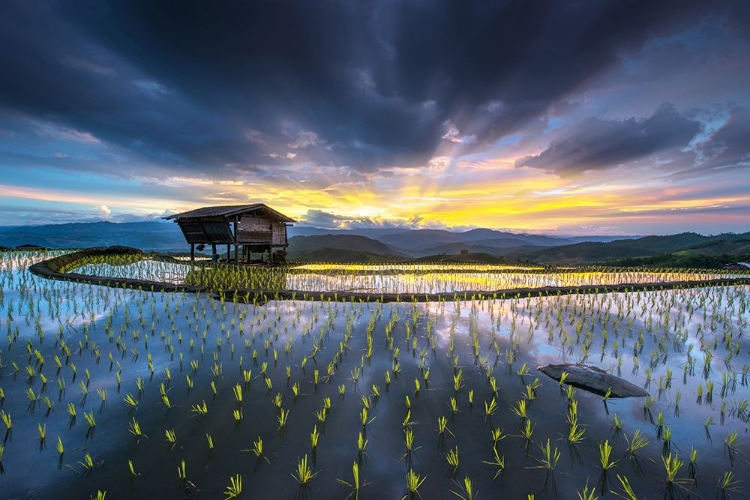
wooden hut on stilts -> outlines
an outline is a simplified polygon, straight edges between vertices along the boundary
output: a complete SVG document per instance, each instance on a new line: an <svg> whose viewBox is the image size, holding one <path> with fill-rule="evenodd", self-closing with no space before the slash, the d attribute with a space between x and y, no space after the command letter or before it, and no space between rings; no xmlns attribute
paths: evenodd
<svg viewBox="0 0 750 500"><path fill-rule="evenodd" d="M270 264L279 264L285 261L287 245L287 226L296 221L261 203L246 205L218 206L205 207L165 217L166 220L172 220L178 224L190 246L191 263L195 261L195 253L196 247L211 245L213 259L220 259L219 250L226 246L226 262L232 262L236 264L252 262L251 254L259 254L260 259Z"/></svg>

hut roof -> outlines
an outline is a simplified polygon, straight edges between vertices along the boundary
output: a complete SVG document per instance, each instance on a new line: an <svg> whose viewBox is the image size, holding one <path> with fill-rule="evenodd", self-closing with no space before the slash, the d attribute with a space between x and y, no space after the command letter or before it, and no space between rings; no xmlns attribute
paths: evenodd
<svg viewBox="0 0 750 500"><path fill-rule="evenodd" d="M169 220L215 218L219 217L228 219L237 216L255 214L260 214L274 221L292 223L297 221L274 210L262 203L254 203L256 204L240 205L216 206L205 207L185 212L164 217L164 219Z"/></svg>

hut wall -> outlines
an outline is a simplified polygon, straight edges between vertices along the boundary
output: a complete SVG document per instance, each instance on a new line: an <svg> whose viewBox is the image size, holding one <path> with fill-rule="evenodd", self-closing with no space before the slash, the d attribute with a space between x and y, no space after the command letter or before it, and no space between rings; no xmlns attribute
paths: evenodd
<svg viewBox="0 0 750 500"><path fill-rule="evenodd" d="M273 245L278 246L285 246L288 244L287 239L287 235L286 224L282 222L275 222L272 227L272 241Z"/></svg>
<svg viewBox="0 0 750 500"><path fill-rule="evenodd" d="M265 218L259 217L242 217L237 225L237 240L238 244L257 243L272 243L274 223Z"/></svg>

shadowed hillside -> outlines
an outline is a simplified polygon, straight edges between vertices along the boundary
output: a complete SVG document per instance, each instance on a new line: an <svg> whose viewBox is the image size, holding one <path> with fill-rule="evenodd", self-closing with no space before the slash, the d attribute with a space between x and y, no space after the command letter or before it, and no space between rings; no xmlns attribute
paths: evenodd
<svg viewBox="0 0 750 500"><path fill-rule="evenodd" d="M683 233L678 235L662 236L651 236L629 240L619 240L607 243L581 243L552 248L532 248L516 249L505 255L509 257L545 264L579 264L602 263L638 265L654 265L658 262L666 263L680 260L675 257L681 255L701 256L710 255L727 255L727 262L741 260L737 258L746 254L750 240L750 233L738 234L726 234L715 236L704 236L693 233ZM681 259L686 265L690 259Z"/></svg>
<svg viewBox="0 0 750 500"><path fill-rule="evenodd" d="M326 234L317 236L296 236L289 239L288 260L303 261L351 262L364 262L381 261L404 260L404 256L383 243L363 236Z"/></svg>
<svg viewBox="0 0 750 500"><path fill-rule="evenodd" d="M100 246L129 246L148 251L167 251L184 252L189 248L177 224L162 222L133 222L127 223L95 222L93 223L78 223L32 226L0 227L0 245L14 248L20 245L31 244L49 248L82 248Z"/></svg>

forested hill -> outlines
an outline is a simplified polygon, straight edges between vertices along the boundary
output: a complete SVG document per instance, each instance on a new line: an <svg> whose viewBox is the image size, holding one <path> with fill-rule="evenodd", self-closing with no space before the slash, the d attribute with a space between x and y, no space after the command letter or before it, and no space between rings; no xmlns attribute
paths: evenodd
<svg viewBox="0 0 750 500"><path fill-rule="evenodd" d="M667 236L651 236L629 240L619 240L606 243L589 242L550 248L531 248L517 249L505 255L516 259L527 260L543 264L583 264L600 263L620 265L662 265L672 267L719 267L724 264L750 258L750 232L741 234L724 234L713 236L704 236L693 233L685 233Z"/></svg>
<svg viewBox="0 0 750 500"><path fill-rule="evenodd" d="M548 265L597 264L635 266L640 265L675 267L720 267L728 263L750 261L750 233L705 236L694 233L624 238L593 236L565 237L506 232L484 229L456 232L441 230L377 229L336 231L304 227L289 227L288 259L300 261L360 262L419 260L424 261L509 262L530 262ZM0 227L0 247L14 248L23 245L36 245L48 248L81 248L97 246L126 245L149 251L172 252L187 252L189 248L177 224L160 221L122 223L103 222L17 227Z"/></svg>

